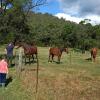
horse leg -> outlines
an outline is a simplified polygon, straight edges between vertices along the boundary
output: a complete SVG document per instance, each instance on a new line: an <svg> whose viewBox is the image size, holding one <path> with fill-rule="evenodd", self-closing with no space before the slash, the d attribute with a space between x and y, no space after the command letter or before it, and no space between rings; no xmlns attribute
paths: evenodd
<svg viewBox="0 0 100 100"><path fill-rule="evenodd" d="M30 64L30 54L29 56L29 66Z"/></svg>
<svg viewBox="0 0 100 100"><path fill-rule="evenodd" d="M25 56L25 66L26 64L26 54Z"/></svg>
<svg viewBox="0 0 100 100"><path fill-rule="evenodd" d="M52 61L54 61L54 55L52 55Z"/></svg>
<svg viewBox="0 0 100 100"><path fill-rule="evenodd" d="M93 58L93 52L91 50L91 62Z"/></svg>
<svg viewBox="0 0 100 100"><path fill-rule="evenodd" d="M95 63L95 59L94 57L94 61Z"/></svg>
<svg viewBox="0 0 100 100"><path fill-rule="evenodd" d="M93 56L93 60L95 63L96 58L97 57Z"/></svg>
<svg viewBox="0 0 100 100"><path fill-rule="evenodd" d="M50 62L50 59L51 55L49 54L48 62Z"/></svg>
<svg viewBox="0 0 100 100"><path fill-rule="evenodd" d="M32 55L33 61L34 63L34 55Z"/></svg>
<svg viewBox="0 0 100 100"><path fill-rule="evenodd" d="M35 54L36 56L36 60L37 58L37 53Z"/></svg>
<svg viewBox="0 0 100 100"><path fill-rule="evenodd" d="M93 61L93 57L91 55L91 61Z"/></svg>
<svg viewBox="0 0 100 100"><path fill-rule="evenodd" d="M60 63L61 56L58 56L58 63Z"/></svg>

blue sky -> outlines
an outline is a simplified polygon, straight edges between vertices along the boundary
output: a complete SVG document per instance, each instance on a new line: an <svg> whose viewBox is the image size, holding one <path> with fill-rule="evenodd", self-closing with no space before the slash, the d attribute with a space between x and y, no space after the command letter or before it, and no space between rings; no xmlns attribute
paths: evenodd
<svg viewBox="0 0 100 100"><path fill-rule="evenodd" d="M74 21L74 22L78 23L82 20L87 19L91 19L91 23L94 24L100 24L100 0L47 0L47 4L44 5L39 8L38 12L45 13L49 13L59 18L63 18L62 17L66 20Z"/></svg>
<svg viewBox="0 0 100 100"><path fill-rule="evenodd" d="M59 2L55 1L50 1L52 2L48 2L44 5L39 8L38 12L46 13L50 13L50 14L54 15L58 13L62 13L63 12L60 8Z"/></svg>

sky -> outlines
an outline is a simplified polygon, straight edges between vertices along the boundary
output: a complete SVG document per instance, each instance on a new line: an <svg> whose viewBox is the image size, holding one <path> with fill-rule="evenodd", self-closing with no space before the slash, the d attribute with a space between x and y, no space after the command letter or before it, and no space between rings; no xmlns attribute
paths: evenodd
<svg viewBox="0 0 100 100"><path fill-rule="evenodd" d="M63 19L68 20L78 23L82 20L86 19L90 19L91 21L89 22L95 25L96 24L100 24L100 0L47 0L47 3L39 8L38 12L47 13L51 14L59 18L65 18Z"/></svg>

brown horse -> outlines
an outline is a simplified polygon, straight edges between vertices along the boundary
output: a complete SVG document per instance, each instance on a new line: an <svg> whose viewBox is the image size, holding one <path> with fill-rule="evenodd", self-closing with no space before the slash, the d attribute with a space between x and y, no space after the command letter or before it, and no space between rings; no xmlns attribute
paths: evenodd
<svg viewBox="0 0 100 100"><path fill-rule="evenodd" d="M28 56L29 60L29 65L30 63L31 56L33 59L34 62L34 56L35 54L37 60L37 47L34 45L29 44L21 42L18 42L17 44L18 48L21 47L24 49L25 59L25 65L26 63L26 59Z"/></svg>
<svg viewBox="0 0 100 100"><path fill-rule="evenodd" d="M92 48L91 51L91 61L92 59L95 63L97 52L97 48Z"/></svg>
<svg viewBox="0 0 100 100"><path fill-rule="evenodd" d="M49 49L49 57L48 62L50 62L50 59L52 55L52 59L51 62L55 60L53 59L55 55L56 56L58 57L58 63L60 63L60 59L61 59L62 52L64 52L68 53L68 48L59 48L53 47Z"/></svg>

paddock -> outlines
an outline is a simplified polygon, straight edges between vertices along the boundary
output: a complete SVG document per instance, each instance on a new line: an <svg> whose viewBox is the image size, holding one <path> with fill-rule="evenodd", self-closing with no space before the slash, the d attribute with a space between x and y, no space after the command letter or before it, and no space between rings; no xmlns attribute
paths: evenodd
<svg viewBox="0 0 100 100"><path fill-rule="evenodd" d="M69 51L71 50L71 57L70 54L63 53L61 59L61 63L59 64L55 63L48 63L48 61L49 47L38 47L39 67L39 78L38 91L37 95L35 92L36 80L36 70L37 64L35 63L29 65L29 64L24 65L25 70L22 71L19 78L16 75L15 67L11 68L9 68L9 76L13 77L12 78L12 81L10 82L9 83L4 91L1 91L0 89L0 99L9 100L20 100L20 98L23 100L99 100L100 98L100 87L99 89L100 83L100 51L97 55L96 61L95 63L90 60L86 60L91 57L90 51L89 53L87 50L85 54L83 54L79 52L74 52L73 49L70 49ZM3 54L5 53L1 51L4 51L4 47L0 47L0 53ZM54 60L56 61L56 56ZM71 58L71 63L70 61Z"/></svg>

